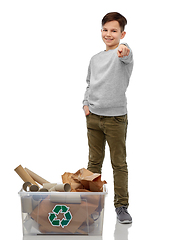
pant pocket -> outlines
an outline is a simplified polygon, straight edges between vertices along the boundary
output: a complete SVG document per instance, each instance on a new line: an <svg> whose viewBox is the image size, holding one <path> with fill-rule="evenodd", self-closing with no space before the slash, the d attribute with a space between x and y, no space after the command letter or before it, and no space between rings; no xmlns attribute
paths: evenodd
<svg viewBox="0 0 178 240"><path fill-rule="evenodd" d="M126 115L118 116L114 116L114 120L119 123L125 123L123 124L127 123L127 113Z"/></svg>

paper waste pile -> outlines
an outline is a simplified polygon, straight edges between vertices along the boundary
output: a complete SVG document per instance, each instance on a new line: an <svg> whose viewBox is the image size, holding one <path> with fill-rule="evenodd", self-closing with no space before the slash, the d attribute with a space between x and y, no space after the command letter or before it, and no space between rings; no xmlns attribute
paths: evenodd
<svg viewBox="0 0 178 240"><path fill-rule="evenodd" d="M36 228L40 233L47 234L59 233L64 234L87 234L90 232L95 221L99 217L101 212L104 207L104 195L102 195L104 185L107 181L101 181L101 175L99 174L93 173L88 170L83 168L74 173L65 172L62 176L62 184L51 183L30 170L19 165L15 170L17 174L21 177L24 183L20 192L22 207L22 213L25 213L23 221L23 226L29 229L29 223L34 226L36 222Z"/></svg>

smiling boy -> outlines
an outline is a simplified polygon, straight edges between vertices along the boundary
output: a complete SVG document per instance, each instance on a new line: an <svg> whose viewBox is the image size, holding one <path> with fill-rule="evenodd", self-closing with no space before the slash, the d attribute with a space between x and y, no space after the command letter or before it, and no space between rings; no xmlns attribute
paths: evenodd
<svg viewBox="0 0 178 240"><path fill-rule="evenodd" d="M113 12L106 14L102 20L102 39L106 46L106 50L95 55L91 58L88 70L87 80L87 86L83 102L83 107L87 121L87 130L89 150L88 170L89 170L95 173L101 173L102 166L105 154L105 145L107 140L110 150L111 163L113 168L114 188L114 205L116 209L117 217L120 223L131 223L132 219L127 210L129 204L128 199L128 172L126 158L126 142L127 126L128 122L127 117L127 100L125 95L129 82L133 67L133 55L129 46L125 43L120 44L120 40L124 38L126 33L124 29L127 22L126 18L117 12Z"/></svg>

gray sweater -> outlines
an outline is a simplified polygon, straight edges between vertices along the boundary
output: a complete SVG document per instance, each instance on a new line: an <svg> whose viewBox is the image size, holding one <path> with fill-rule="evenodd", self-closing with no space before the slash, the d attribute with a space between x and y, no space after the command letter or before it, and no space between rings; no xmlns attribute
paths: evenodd
<svg viewBox="0 0 178 240"><path fill-rule="evenodd" d="M116 116L125 115L127 112L127 100L125 95L129 82L133 67L133 55L131 50L128 45L124 43L130 50L129 56L121 58L118 57L117 52L118 48L111 50L107 51L103 51L95 55L91 58L88 70L87 80L87 86L86 91L84 96L83 105L88 105L90 112L98 115L105 116Z"/></svg>

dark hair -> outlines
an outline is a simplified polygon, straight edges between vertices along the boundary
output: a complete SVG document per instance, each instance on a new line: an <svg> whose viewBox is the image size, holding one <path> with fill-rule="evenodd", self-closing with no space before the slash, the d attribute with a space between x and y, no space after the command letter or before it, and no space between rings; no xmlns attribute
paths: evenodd
<svg viewBox="0 0 178 240"><path fill-rule="evenodd" d="M121 29L121 32L124 31L125 25L127 24L127 20L124 16L117 12L112 12L108 13L103 17L102 22L102 26L106 25L104 24L111 21L118 21L119 24Z"/></svg>

